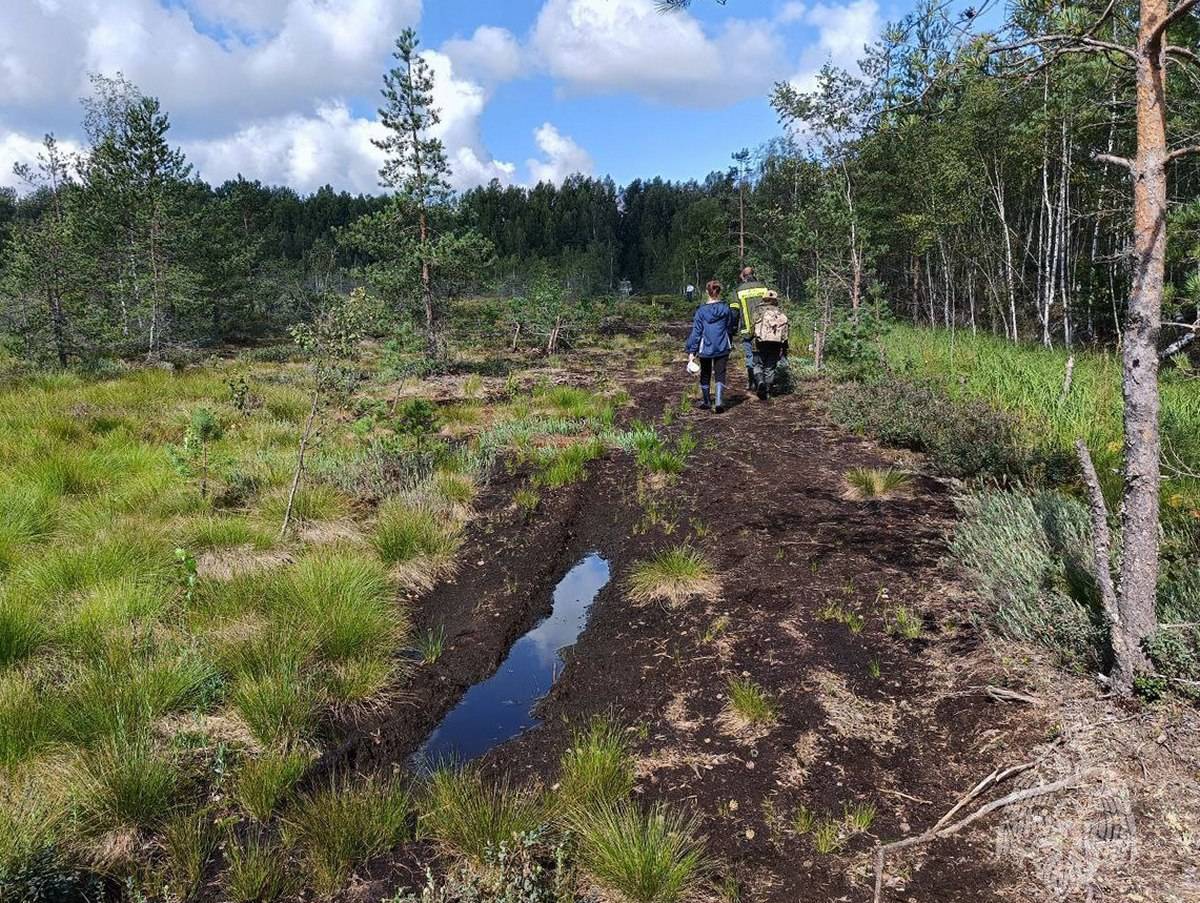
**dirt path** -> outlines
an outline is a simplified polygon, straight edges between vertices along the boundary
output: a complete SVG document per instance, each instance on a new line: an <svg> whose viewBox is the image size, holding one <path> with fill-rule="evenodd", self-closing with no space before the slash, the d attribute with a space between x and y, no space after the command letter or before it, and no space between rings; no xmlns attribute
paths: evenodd
<svg viewBox="0 0 1200 903"><path fill-rule="evenodd" d="M735 384L732 408L722 416L693 410L671 429L690 428L701 442L679 484L647 494L639 534L602 551L614 561L614 583L597 601L588 628L572 651L569 665L540 710L547 724L490 755L495 769L534 773L551 782L571 724L608 709L638 726L639 794L691 807L702 816L712 851L722 858L746 901L864 900L870 896L863 858L878 839L893 840L934 823L962 792L992 767L995 754L982 749L1009 713L958 685L952 662L971 632L957 628L939 563L952 509L944 487L919 479L909 499L865 504L844 500L842 475L849 467L886 465L888 455L827 425L808 389L763 404ZM674 610L631 607L621 587L635 561L683 540L701 546L722 577L720 597ZM988 851L959 840L940 843L888 900L1004 900L1005 876L990 865ZM727 680L738 675L751 677L780 703L779 722L763 734L736 730L723 717ZM798 834L793 823L802 806L819 817L842 818L846 806L872 804L878 812L869 833L852 837L837 854L817 854L811 835ZM656 417L684 391L679 381L663 379L630 386L640 418ZM886 630L898 606L923 615L921 638L904 639ZM833 609L856 614L865 622L858 632L829 617Z"/></svg>
<svg viewBox="0 0 1200 903"><path fill-rule="evenodd" d="M494 670L512 641L548 609L551 587L581 555L596 549L610 561L613 579L596 599L587 629L569 654L568 665L539 710L544 724L487 754L487 768L552 783L571 728L597 713L613 712L628 726L638 760L638 794L645 800L666 800L697 813L723 875L748 903L871 899L869 854L877 840L895 840L935 823L961 793L998 764L1014 764L1032 727L1020 711L990 702L962 671L975 640L940 563L953 510L945 486L918 478L907 498L874 504L845 501L843 475L849 467L887 465L890 454L828 426L811 385L763 405L735 381L731 409L721 416L694 410L673 418L667 433L689 429L700 442L678 483L647 487L626 455L612 454L593 465L588 480L560 492L529 519L504 502L520 483L519 475L500 475L481 504L458 577L420 602L419 624L446 624L449 650L437 665L418 674L409 700L376 723L365 725L342 751L357 768L397 767L469 686ZM894 863L885 900L983 901L1020 899L1015 878L994 864L986 833L940 842ZM632 606L624 585L637 561L684 541L701 548L720 574L720 594L674 609ZM749 677L770 693L779 706L779 720L766 731L738 730L724 717L726 685L732 676ZM861 804L875 808L870 831L845 837L835 852L818 852L812 833L796 830L798 813L841 822L846 809ZM672 366L670 376L629 380L635 418L660 421L667 406L677 410L685 385ZM405 877L417 878L426 850L416 849L376 870L356 899L390 894ZM907 639L890 629L900 608L921 618L920 636Z"/></svg>

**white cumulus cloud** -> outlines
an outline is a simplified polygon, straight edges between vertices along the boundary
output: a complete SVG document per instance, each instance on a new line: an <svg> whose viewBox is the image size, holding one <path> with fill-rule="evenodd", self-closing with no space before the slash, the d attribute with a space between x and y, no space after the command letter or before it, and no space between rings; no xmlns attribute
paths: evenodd
<svg viewBox="0 0 1200 903"><path fill-rule="evenodd" d="M487 25L478 27L470 39L454 38L444 43L440 50L451 58L457 71L469 78L474 78L487 82L502 82L512 80L525 72L524 52L515 36L506 29Z"/></svg>
<svg viewBox="0 0 1200 903"><path fill-rule="evenodd" d="M660 13L653 0L546 0L536 20L530 43L531 50L545 70L572 90L585 93L629 92L660 103L696 107L722 107L752 96L763 96L773 82L787 72L781 38L768 21L729 20L711 36L696 17L685 12Z"/></svg>
<svg viewBox="0 0 1200 903"><path fill-rule="evenodd" d="M877 0L853 0L849 3L840 5L820 4L803 9L800 21L816 29L816 40L803 51L797 70L789 80L800 90L811 90L815 87L817 74L826 61L851 72L856 72L858 62L864 54L864 48L879 36L882 25Z"/></svg>
<svg viewBox="0 0 1200 903"><path fill-rule="evenodd" d="M534 131L534 135L536 144L544 156L543 160L531 159L527 161L531 184L542 182L549 182L559 184L569 175L578 174L589 175L593 173L594 163L589 153L570 137L562 134L553 124L547 122Z"/></svg>

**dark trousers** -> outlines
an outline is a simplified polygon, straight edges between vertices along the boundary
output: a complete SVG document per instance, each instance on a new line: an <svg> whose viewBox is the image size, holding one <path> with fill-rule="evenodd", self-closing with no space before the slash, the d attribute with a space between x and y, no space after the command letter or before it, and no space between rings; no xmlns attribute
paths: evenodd
<svg viewBox="0 0 1200 903"><path fill-rule="evenodd" d="M783 347L781 343L757 342L755 362L755 374L759 385L765 386L768 392L773 391L778 364L782 355Z"/></svg>
<svg viewBox="0 0 1200 903"><path fill-rule="evenodd" d="M723 402L723 396L727 370L728 355L712 358L699 358L700 368L699 382L702 398L705 403L710 402L710 381L715 379L716 385L716 403L719 407Z"/></svg>

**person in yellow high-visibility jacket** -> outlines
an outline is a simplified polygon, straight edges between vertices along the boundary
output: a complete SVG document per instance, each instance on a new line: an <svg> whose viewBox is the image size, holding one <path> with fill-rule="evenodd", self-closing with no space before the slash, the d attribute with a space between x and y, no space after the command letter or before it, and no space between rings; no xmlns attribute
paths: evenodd
<svg viewBox="0 0 1200 903"><path fill-rule="evenodd" d="M744 354L748 385L753 392L757 387L753 333L754 324L760 301L770 292L767 286L756 279L753 267L745 265L740 273L740 282L734 294L734 299L728 303L739 314L739 336Z"/></svg>

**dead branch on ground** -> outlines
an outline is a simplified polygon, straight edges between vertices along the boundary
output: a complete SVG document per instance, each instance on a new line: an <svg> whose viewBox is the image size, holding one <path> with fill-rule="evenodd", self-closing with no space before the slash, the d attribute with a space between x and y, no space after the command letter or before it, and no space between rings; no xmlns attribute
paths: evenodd
<svg viewBox="0 0 1200 903"><path fill-rule="evenodd" d="M888 853L951 836L992 813L1009 806L1063 790L1075 785L1080 777L1077 773L1054 782L1014 791L981 807L956 821L952 821L955 815L989 789L1034 767L1037 763L1032 761L1002 770L998 768L979 782L959 800L934 826L917 836L877 846L875 856L875 878L873 903L880 903L882 892L885 859Z"/></svg>

